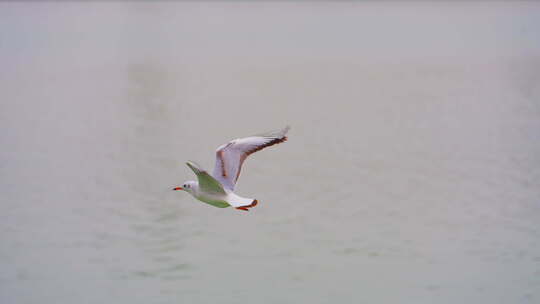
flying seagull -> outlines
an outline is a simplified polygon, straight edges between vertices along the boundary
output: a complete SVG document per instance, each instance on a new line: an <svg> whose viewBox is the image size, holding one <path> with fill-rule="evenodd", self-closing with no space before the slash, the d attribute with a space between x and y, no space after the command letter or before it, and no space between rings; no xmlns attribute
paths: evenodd
<svg viewBox="0 0 540 304"><path fill-rule="evenodd" d="M243 163L248 156L267 147L287 141L286 134L291 127L287 126L282 130L255 135L243 138L235 139L217 148L216 153L216 160L214 170L211 175L194 162L189 161L185 164L196 174L198 181L187 181L180 187L176 187L172 190L182 190L188 192L197 199L201 201L220 208L224 208L232 206L239 210L247 211L258 204L258 200L250 198L244 198L234 193L234 189L239 176Z"/></svg>

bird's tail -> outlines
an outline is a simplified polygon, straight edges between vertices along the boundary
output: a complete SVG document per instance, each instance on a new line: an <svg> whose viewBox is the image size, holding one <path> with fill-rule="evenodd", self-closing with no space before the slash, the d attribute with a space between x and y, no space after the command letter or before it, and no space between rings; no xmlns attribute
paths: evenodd
<svg viewBox="0 0 540 304"><path fill-rule="evenodd" d="M247 211L248 208L252 208L258 204L258 200L250 198L244 198L237 195L233 193L230 193L228 199L227 197L227 202L232 206L238 209L245 210Z"/></svg>

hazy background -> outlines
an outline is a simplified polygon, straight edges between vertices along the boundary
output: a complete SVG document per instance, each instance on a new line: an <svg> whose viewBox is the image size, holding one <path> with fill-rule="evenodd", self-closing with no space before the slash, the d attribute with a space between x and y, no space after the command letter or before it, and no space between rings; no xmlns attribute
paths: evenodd
<svg viewBox="0 0 540 304"><path fill-rule="evenodd" d="M540 3L513 2L408 3L244 2L161 3L121 2L2 2L0 8L0 303L521 303L540 303ZM290 141L254 155L246 163L237 189L239 194L257 198L261 203L249 213L211 207L171 188L194 176L183 162L192 159L212 170L215 147L233 138L278 128L291 124Z"/></svg>

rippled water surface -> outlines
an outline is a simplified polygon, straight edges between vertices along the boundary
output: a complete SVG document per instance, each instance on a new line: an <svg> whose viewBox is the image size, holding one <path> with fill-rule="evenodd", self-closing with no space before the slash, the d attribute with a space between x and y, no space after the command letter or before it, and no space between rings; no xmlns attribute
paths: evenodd
<svg viewBox="0 0 540 304"><path fill-rule="evenodd" d="M532 2L406 3L244 2L160 3L122 2L9 2L0 4L0 248L0 303L519 303L540 303L540 4ZM192 159L211 170L215 148L230 139L292 125L288 142L256 154L245 163L237 191L261 202L250 213L214 208L170 189L193 177L183 162Z"/></svg>

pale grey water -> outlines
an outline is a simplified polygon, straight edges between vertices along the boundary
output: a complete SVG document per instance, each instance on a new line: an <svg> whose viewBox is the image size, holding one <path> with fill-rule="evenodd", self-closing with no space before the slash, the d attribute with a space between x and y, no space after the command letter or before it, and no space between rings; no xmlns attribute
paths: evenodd
<svg viewBox="0 0 540 304"><path fill-rule="evenodd" d="M523 2L431 3L332 3L281 2L250 4L244 2L164 3L0 3L0 192L0 303L540 303L540 4ZM193 176L183 162L191 158L211 170L214 148L232 138L281 127L291 123L290 141L257 154L247 161L237 189L241 195L256 197L262 203L249 213L214 208L170 189Z"/></svg>

